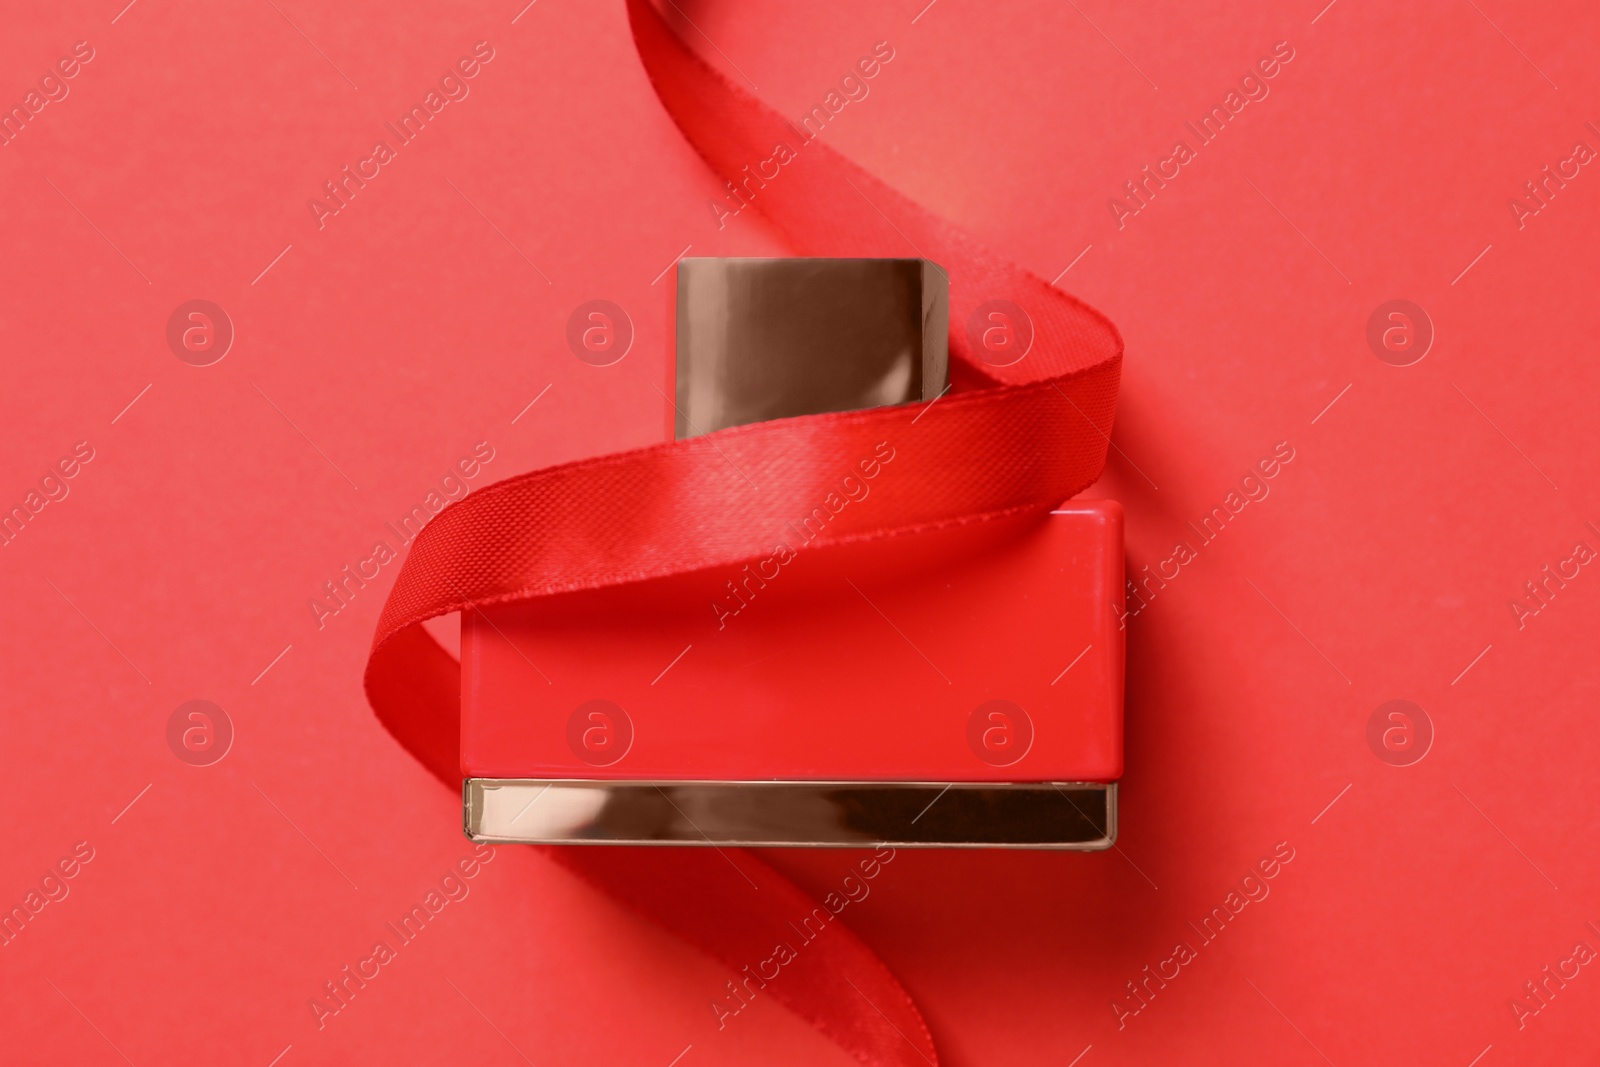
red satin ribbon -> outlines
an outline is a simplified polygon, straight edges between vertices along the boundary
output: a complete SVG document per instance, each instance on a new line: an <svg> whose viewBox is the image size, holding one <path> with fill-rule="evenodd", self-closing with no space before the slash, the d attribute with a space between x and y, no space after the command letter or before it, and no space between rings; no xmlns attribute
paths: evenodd
<svg viewBox="0 0 1600 1067"><path fill-rule="evenodd" d="M874 507L841 511L806 551L1049 508L1093 483L1103 467L1115 405L1123 346L1105 317L997 256L782 119L689 52L646 0L626 0L640 58L669 114L717 173L737 183L781 142L795 154L776 176L753 190L753 203L804 255L925 256L950 272L952 391L931 406L919 404L774 421L526 473L486 487L440 513L417 537L383 609L366 670L368 700L388 731L452 789L459 787L459 666L421 627L422 620L466 608L623 584L755 559L769 553L787 519L809 512L876 443L889 440L902 456L895 478L874 487ZM726 850L749 881L710 849L548 849L548 854L707 951L736 973L766 957L816 903L750 853ZM839 922L763 989L866 1064L909 1065L937 1060L933 1042L914 1003L881 961ZM992 366L968 348L967 324L981 304L1009 300L1031 319L1033 342L1025 357L1011 366Z"/></svg>

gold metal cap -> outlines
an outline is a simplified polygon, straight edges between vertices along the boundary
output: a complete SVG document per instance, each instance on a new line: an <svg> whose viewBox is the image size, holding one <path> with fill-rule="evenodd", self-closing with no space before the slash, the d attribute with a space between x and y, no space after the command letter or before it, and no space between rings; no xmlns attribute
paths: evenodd
<svg viewBox="0 0 1600 1067"><path fill-rule="evenodd" d="M942 268L923 259L751 258L688 258L677 264L676 414L675 437L681 439L736 425L800 415L869 408L936 397L947 381L948 280Z"/></svg>

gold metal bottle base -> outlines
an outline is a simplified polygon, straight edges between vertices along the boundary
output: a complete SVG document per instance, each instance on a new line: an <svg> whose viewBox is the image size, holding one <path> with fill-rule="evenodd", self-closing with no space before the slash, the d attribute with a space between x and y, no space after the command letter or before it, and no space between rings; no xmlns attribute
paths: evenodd
<svg viewBox="0 0 1600 1067"><path fill-rule="evenodd" d="M1015 783L959 782L671 781L502 779L472 778L463 782L464 828L470 840L494 843L788 847L994 848L1100 850L1111 847L1116 837L1116 784L1071 782Z"/></svg>

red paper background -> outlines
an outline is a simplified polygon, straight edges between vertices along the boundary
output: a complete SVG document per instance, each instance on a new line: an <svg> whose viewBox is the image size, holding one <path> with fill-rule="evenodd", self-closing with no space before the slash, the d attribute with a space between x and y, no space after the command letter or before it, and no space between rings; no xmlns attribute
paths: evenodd
<svg viewBox="0 0 1600 1067"><path fill-rule="evenodd" d="M881 39L896 56L825 135L869 169L1033 269L1111 314L1129 349L1111 467L1095 491L1125 503L1131 566L1153 564L1279 440L1297 450L1282 475L1131 622L1122 840L1100 855L900 853L848 918L919 1000L946 1062L1582 1063L1600 1036L1600 978L1585 966L1520 1027L1508 1002L1583 942L1600 949L1600 868L1592 847L1600 581L1587 566L1520 629L1506 602L1595 533L1595 245L1600 196L1588 165L1520 228L1506 202L1583 140L1595 148L1597 10L1510 3L1203 5L1153 14L1105 4L801 3L690 6L685 34L797 118ZM766 1000L716 1032L708 1006L727 974L529 851L503 848L428 930L319 1031L307 1003L465 854L456 802L382 732L364 705L359 672L392 565L319 631L306 602L482 439L496 449L477 484L540 465L643 443L659 435L667 266L685 245L711 256L780 251L749 212L719 231L705 202L719 190L658 106L633 52L621 4L553 0L432 10L248 0L223 5L116 1L7 9L0 102L18 101L80 39L96 56L0 155L5 237L0 263L0 501L9 509L79 440L96 456L0 555L6 602L0 902L10 908L79 840L96 855L0 954L0 1046L11 1060L83 1063L640 1062L844 1062L839 1050ZM480 39L497 51L460 100L319 231L305 204ZM1120 230L1106 203L1282 40L1296 51L1270 88ZM1121 1031L1112 1002L1282 841L1295 859ZM638 332L626 359L595 369L566 350L566 316L594 296L622 304ZM1363 336L1372 309L1395 297L1422 304L1438 332L1427 358L1403 369L1378 361ZM168 314L194 297L223 305L238 334L225 360L195 369L166 348ZM196 697L226 708L238 737L220 764L187 767L166 746L168 715ZM1393 768L1367 747L1368 716L1396 697L1424 707L1437 734L1426 759ZM841 878L851 856L822 852L767 857L819 894Z"/></svg>

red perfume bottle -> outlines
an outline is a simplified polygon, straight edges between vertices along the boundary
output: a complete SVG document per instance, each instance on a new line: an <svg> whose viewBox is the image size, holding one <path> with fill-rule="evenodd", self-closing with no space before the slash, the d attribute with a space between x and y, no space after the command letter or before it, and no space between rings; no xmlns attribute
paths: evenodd
<svg viewBox="0 0 1600 1067"><path fill-rule="evenodd" d="M1124 580L1120 507L1106 500L1064 504L1051 512L808 550L846 508L872 509L875 492L909 459L887 439L822 478L816 506L783 524L770 554L740 565L463 613L461 753L466 833L476 840L554 843L1105 848L1115 837L1116 786L1122 763L1123 630L1116 605ZM947 283L940 267L924 260L689 259L677 266L677 346L666 432L680 439L753 422L892 404L935 404L946 388Z"/></svg>

